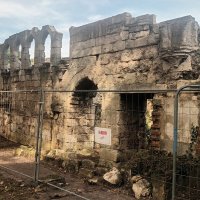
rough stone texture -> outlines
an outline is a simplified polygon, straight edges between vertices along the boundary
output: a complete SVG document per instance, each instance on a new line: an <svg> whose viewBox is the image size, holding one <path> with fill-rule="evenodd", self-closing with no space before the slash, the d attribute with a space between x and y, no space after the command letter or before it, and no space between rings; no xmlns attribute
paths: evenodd
<svg viewBox="0 0 200 200"><path fill-rule="evenodd" d="M88 169L81 168L79 171L79 173L83 178L87 178L90 179L94 177L94 175L93 171L92 171Z"/></svg>
<svg viewBox="0 0 200 200"><path fill-rule="evenodd" d="M4 44L0 44L0 53L1 69L7 70L10 69L13 71L17 69L26 69L32 67L31 64L29 49L34 39L35 42L35 46L34 65L38 67L42 65L45 61L44 48L45 50L45 41L48 35L50 35L51 39L51 52L50 59L51 65L56 65L60 62L61 58L62 37L62 33L57 32L53 26L51 26L45 25L47 26L43 26L41 30L35 27L31 30L27 30L16 34L11 36L7 39L5 40ZM21 44L21 52L19 52L19 47ZM21 58L19 57L19 53L21 54ZM10 50L10 52L7 51Z"/></svg>
<svg viewBox="0 0 200 200"><path fill-rule="evenodd" d="M112 161L116 162L119 161L119 152L117 150L105 149L101 149L99 153L100 157L105 160L108 161Z"/></svg>
<svg viewBox="0 0 200 200"><path fill-rule="evenodd" d="M35 146L35 135L37 128L39 93L33 91L41 88L45 89L66 90L104 90L108 89L125 90L144 89L148 90L165 89L175 89L187 84L199 84L200 67L199 34L199 26L193 17L188 16L163 22L157 23L154 15L145 15L133 18L128 12L79 27L70 27L70 58L61 60L62 34L57 32L53 26L44 26L41 30L35 28L10 36L0 47L0 90L31 90L26 93L13 93L13 97L0 94L4 102L0 102L0 134L24 144ZM83 168L93 168L97 166L110 168L128 160L133 150L148 147L144 133L144 114L139 117L123 108L132 108L131 100L138 97L128 94L124 95L117 93L90 93L86 95L82 95L75 92L68 92L64 93L45 93L43 132L43 150L59 150L67 160L65 164L77 171L79 160L83 160ZM146 109L145 104L148 98L153 100L151 146L157 149L172 151L173 113L173 93L156 94L147 98L142 93L141 98L141 113ZM111 146L94 143L94 126L110 128L112 132ZM191 121L196 127L199 123L198 95L192 97L187 96L180 98L183 106L187 101L192 107L193 117ZM179 124L189 131L180 134L179 141L186 145L190 140L190 124L182 123L188 119L184 114ZM44 63L44 45L48 33L51 38L51 54L50 63ZM29 49L33 38L35 42L34 66L30 65ZM20 43L22 47L21 62L18 57ZM132 101L135 111L139 106L136 101ZM139 121L143 122L138 129L134 127ZM183 112L189 115L189 111L184 107ZM133 123L126 123L131 119ZM73 165L71 160L75 160Z"/></svg>
<svg viewBox="0 0 200 200"><path fill-rule="evenodd" d="M104 180L108 182L113 185L117 185L121 183L122 179L122 177L120 171L116 168L115 167L110 171L108 172L103 175Z"/></svg>
<svg viewBox="0 0 200 200"><path fill-rule="evenodd" d="M198 29L199 27L197 23L194 18L190 16L186 16L178 19L171 20L164 22L160 23L159 28L160 26L160 51L166 56L165 54L169 54L179 53L183 54L184 53L191 52L192 50L196 50L199 48L198 43Z"/></svg>
<svg viewBox="0 0 200 200"><path fill-rule="evenodd" d="M135 197L136 199L140 199L142 197L149 197L151 194L150 183L145 179L140 176L137 175L137 176L132 177L133 184L132 189L135 195Z"/></svg>

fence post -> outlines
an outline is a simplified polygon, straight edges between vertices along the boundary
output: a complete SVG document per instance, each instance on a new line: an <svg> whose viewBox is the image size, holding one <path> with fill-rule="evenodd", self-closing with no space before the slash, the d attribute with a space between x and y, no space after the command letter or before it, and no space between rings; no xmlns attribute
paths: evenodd
<svg viewBox="0 0 200 200"><path fill-rule="evenodd" d="M174 126L173 139L174 137L173 144L173 171L172 188L172 200L175 200L175 196L176 182L176 167L177 151L178 135L178 107L179 95L183 90L188 88L188 91L199 91L200 89L200 85L187 85L178 89L176 93L174 104Z"/></svg>
<svg viewBox="0 0 200 200"><path fill-rule="evenodd" d="M176 177L176 165L177 149L177 136L178 120L178 102L180 90L179 89L176 93L174 103L174 126L173 139L174 137L173 144L173 171L172 188L172 200L175 200L175 193Z"/></svg>
<svg viewBox="0 0 200 200"><path fill-rule="evenodd" d="M42 143L42 135L43 119L44 103L44 92L41 88L40 95L39 107L38 116L37 127L36 140L36 144L35 161L35 166L34 179L37 185L38 183L39 178L40 162L41 151Z"/></svg>

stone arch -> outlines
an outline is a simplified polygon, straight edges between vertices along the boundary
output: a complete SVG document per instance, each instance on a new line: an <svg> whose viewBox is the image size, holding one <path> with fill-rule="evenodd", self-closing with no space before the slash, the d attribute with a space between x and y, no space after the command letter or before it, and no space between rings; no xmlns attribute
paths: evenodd
<svg viewBox="0 0 200 200"><path fill-rule="evenodd" d="M11 57L12 55L11 59L12 57L13 67L15 69L21 69L22 67L22 62L23 46L23 36L19 34L20 35L16 36L15 43L13 45L12 54Z"/></svg>
<svg viewBox="0 0 200 200"><path fill-rule="evenodd" d="M34 49L34 66L38 66L42 63L41 60L41 52L40 48L41 50L40 34L40 30L36 27L34 27L30 32L30 34L28 38L27 37L28 46L29 50L27 51L30 51L31 45L34 39L35 44ZM29 52L29 58L31 64L30 56L30 54Z"/></svg>
<svg viewBox="0 0 200 200"><path fill-rule="evenodd" d="M60 62L61 58L61 56L62 38L63 34L56 31L56 29L52 26L46 25L45 27L44 25L40 31L37 27L35 27L31 30L26 30L24 31L11 36L7 39L5 40L4 44L0 45L0 54L1 68L3 68L7 69L7 68L13 69L26 68L31 66L29 50L32 42L33 40L35 41L34 58L34 65L38 67L42 65L45 61L44 52L44 47L45 41L48 35L50 35L51 41L51 52L50 59L51 65L56 65ZM22 50L21 55L21 59L19 59L19 47L21 44ZM9 59L8 56L7 50L10 49ZM8 64L8 63L10 64L8 68Z"/></svg>
<svg viewBox="0 0 200 200"><path fill-rule="evenodd" d="M41 30L41 40L42 44L44 44L46 39L49 34L52 41L53 36L53 33L57 30L52 26L46 25L47 26L43 26Z"/></svg>
<svg viewBox="0 0 200 200"><path fill-rule="evenodd" d="M98 89L97 84L95 84L93 80L92 80L87 76L82 78L77 82L75 89L76 90L96 90Z"/></svg>
<svg viewBox="0 0 200 200"><path fill-rule="evenodd" d="M45 51L45 43L48 36L50 36L51 43L50 46L50 63L51 61L51 53L52 45L53 31L56 31L54 27L52 26L50 26L46 25L48 26L43 26L40 32L41 38L40 37L41 41L41 47L44 47L40 50L43 50L41 51L42 59L42 63L45 63L45 56L46 58Z"/></svg>
<svg viewBox="0 0 200 200"><path fill-rule="evenodd" d="M97 116L97 110L101 110L101 103L96 100L100 99L97 92L98 88L97 84L95 84L93 80L90 79L86 76L79 80L76 85L73 92L70 105L73 105L73 111L74 120L77 125L74 128L77 139L77 149L78 151L84 148L94 148L94 133L93 129L96 123L96 120L99 120L99 112Z"/></svg>
<svg viewBox="0 0 200 200"><path fill-rule="evenodd" d="M44 47L47 36L50 35L51 41L50 58L51 65L56 65L61 60L61 56L62 38L63 34L56 31L56 30L53 26L45 25L47 26L43 26L40 32L40 37L41 47L40 47L42 58L41 60L43 64L45 61L44 51L45 47Z"/></svg>
<svg viewBox="0 0 200 200"><path fill-rule="evenodd" d="M85 108L87 109L87 108L91 107L91 106L93 102L93 98L96 97L97 93L96 90L98 90L98 88L96 84L90 79L87 77L83 77L85 78L80 79L76 85L75 88L73 95L72 102L74 99L77 103L78 101L78 105L77 109L81 110Z"/></svg>
<svg viewBox="0 0 200 200"><path fill-rule="evenodd" d="M19 54L22 54L20 53L22 52L19 53L19 48L21 44L21 50L23 49L23 44L22 33L20 33L9 37L8 40L8 42L10 46L10 68L14 70L15 69L20 69L21 67L21 59L19 58Z"/></svg>
<svg viewBox="0 0 200 200"><path fill-rule="evenodd" d="M27 44L26 46L27 50L23 53L25 53L24 58L25 56L25 61L27 62L25 62L27 67L32 67L35 63L35 52L36 40L34 35L30 32L27 38L26 42Z"/></svg>

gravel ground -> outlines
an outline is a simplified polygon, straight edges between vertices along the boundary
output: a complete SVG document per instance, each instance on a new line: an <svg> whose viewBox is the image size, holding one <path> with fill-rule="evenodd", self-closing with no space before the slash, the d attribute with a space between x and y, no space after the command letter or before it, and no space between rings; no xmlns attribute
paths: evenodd
<svg viewBox="0 0 200 200"><path fill-rule="evenodd" d="M92 185L87 183L76 174L71 174L67 173L60 169L56 166L48 164L44 164L46 165L41 165L40 170L41 174L40 178L56 185L61 186L65 189L78 195L85 197L85 199L98 200L134 200L134 195L127 192L122 191L121 188L99 185ZM43 183L38 186L30 179L0 167L0 200L31 200L35 199L46 200L54 199L69 200L78 200L82 198L69 193L65 191L62 191L53 187L48 186ZM34 162L33 158L29 158L20 156L16 156L14 153L19 146L19 144L14 143L5 139L5 138L0 137L0 165L17 171L28 175L33 177L34 171Z"/></svg>

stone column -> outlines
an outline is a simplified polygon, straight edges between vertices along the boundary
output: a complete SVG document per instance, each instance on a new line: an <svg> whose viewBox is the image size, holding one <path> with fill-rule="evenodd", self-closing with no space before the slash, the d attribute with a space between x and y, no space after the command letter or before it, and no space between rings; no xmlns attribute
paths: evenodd
<svg viewBox="0 0 200 200"><path fill-rule="evenodd" d="M21 67L22 69L26 69L31 67L30 57L29 50L29 46L25 45L23 47L22 45L21 60Z"/></svg>
<svg viewBox="0 0 200 200"><path fill-rule="evenodd" d="M40 66L45 62L45 54L44 52L45 48L44 44L40 42L37 40L35 40L35 55L34 60L35 66L39 67Z"/></svg>
<svg viewBox="0 0 200 200"><path fill-rule="evenodd" d="M50 59L51 65L57 65L58 63L61 59L61 55L62 41L63 34L59 33L55 33L55 34L51 41L51 55Z"/></svg>
<svg viewBox="0 0 200 200"><path fill-rule="evenodd" d="M12 45L10 48L11 52L10 53L10 68L11 70L20 69L21 67L21 61L19 59L19 47Z"/></svg>

